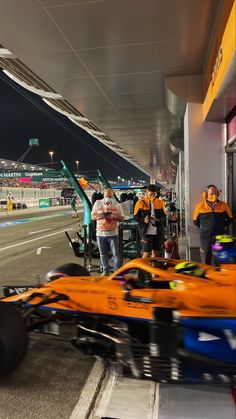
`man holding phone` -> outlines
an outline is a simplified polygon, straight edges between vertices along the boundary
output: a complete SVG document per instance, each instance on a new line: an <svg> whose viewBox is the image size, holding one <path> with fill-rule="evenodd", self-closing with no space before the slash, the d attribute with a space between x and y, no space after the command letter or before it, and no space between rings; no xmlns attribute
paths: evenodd
<svg viewBox="0 0 236 419"><path fill-rule="evenodd" d="M139 231L141 238L141 242L143 245L143 258L150 256L155 257L159 257L162 242L163 230L162 226L165 222L166 217L164 203L157 196L157 188L154 184L150 184L147 189L146 196L141 200L137 201L134 210L134 218L138 221L139 225Z"/></svg>
<svg viewBox="0 0 236 419"><path fill-rule="evenodd" d="M124 220L124 215L122 207L120 203L115 200L113 190L110 188L106 188L104 191L104 198L96 201L93 207L91 215L92 220L96 220L97 222L96 236L98 245L103 272L102 276L103 275L108 275L110 270L108 256L109 248L112 254L113 260L113 266L114 270L118 269L120 266L119 248L118 241L118 226L119 222Z"/></svg>

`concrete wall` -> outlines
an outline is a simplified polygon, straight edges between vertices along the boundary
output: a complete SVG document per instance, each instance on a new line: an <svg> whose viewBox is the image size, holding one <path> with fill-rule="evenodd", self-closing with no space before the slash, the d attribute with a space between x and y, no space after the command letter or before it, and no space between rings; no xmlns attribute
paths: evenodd
<svg viewBox="0 0 236 419"><path fill-rule="evenodd" d="M222 199L224 199L225 181L225 165L224 142L224 128L223 124L212 122L203 122L202 104L198 104L188 103L184 121L184 132L185 150L184 154L185 192L185 205L186 227L186 233L188 241L190 247L199 247L199 233L197 228L193 226L192 219L194 209L197 203L201 200L203 191L208 184L215 184L218 188L223 190Z"/></svg>

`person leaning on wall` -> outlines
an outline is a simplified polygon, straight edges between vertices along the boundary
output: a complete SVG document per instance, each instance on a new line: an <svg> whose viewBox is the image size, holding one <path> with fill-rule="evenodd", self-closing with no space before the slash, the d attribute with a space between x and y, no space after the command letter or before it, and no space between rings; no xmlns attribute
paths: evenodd
<svg viewBox="0 0 236 419"><path fill-rule="evenodd" d="M221 235L226 233L226 228L232 223L233 217L231 210L226 202L218 200L220 192L215 185L211 184L212 185L208 185L203 193L203 200L196 205L193 216L193 223L199 228L200 232L200 255L202 263L211 264L212 262L212 251L211 246L215 243L215 239L217 235Z"/></svg>

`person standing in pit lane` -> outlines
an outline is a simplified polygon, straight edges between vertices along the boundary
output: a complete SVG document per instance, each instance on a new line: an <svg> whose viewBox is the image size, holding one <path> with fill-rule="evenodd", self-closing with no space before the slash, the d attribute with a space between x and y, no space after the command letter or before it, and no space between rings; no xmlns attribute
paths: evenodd
<svg viewBox="0 0 236 419"><path fill-rule="evenodd" d="M218 189L215 185L208 185L205 190L203 194L203 200L197 204L194 211L193 218L193 222L200 230L200 255L202 263L211 264L212 262L212 250L211 246L215 243L215 239L217 235L221 235L225 234L226 227L232 223L233 217L231 210L226 202L218 200L220 193Z"/></svg>
<svg viewBox="0 0 236 419"><path fill-rule="evenodd" d="M8 193L7 198L7 212L12 212L13 210L13 205L15 200L11 193Z"/></svg>
<svg viewBox="0 0 236 419"><path fill-rule="evenodd" d="M165 224L166 218L164 202L157 197L157 188L154 184L150 184L147 189L146 196L142 199L137 201L135 205L134 212L134 218L138 221L139 225L139 231L141 238L141 242L143 246L143 258L150 256L154 257L158 257L160 254L163 236L163 225Z"/></svg>
<svg viewBox="0 0 236 419"><path fill-rule="evenodd" d="M106 188L104 191L104 198L95 202L91 214L91 219L97 221L96 234L97 242L100 254L100 257L103 271L102 275L108 275L110 270L109 262L108 257L109 247L112 254L113 262L113 266L114 270L118 269L120 266L119 248L118 241L118 223L124 220L124 215L122 207L120 203L115 200L113 190L110 188Z"/></svg>

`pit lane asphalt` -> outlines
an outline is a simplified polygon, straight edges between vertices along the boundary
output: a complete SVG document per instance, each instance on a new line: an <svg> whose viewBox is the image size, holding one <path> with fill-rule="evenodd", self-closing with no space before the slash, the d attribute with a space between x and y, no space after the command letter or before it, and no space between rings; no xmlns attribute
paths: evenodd
<svg viewBox="0 0 236 419"><path fill-rule="evenodd" d="M10 375L0 382L0 418L10 419L14 418L21 419L31 418L44 419L69 418L77 402L94 362L93 358L82 355L71 345L70 340L74 333L70 325L64 331L64 337L48 335L33 334L31 338L27 356L20 366ZM78 263L82 261L75 257L63 231L68 230L71 235L75 234L77 227L77 221L73 218L69 207L55 210L52 208L46 211L38 210L26 210L14 212L9 216L1 214L0 219L0 286L7 284L33 284L38 281L42 281L46 273L53 268L67 262L73 262ZM16 224L12 222L22 220ZM3 227L3 223L9 223Z"/></svg>
<svg viewBox="0 0 236 419"><path fill-rule="evenodd" d="M35 209L33 213L29 210L14 213L9 216L0 216L0 286L9 281L13 284L19 284L21 283L30 284L42 281L46 273L53 268L67 262L81 263L82 261L75 257L65 235L66 229L73 237L78 229L77 219L72 218L72 213L69 208L61 207L64 209L41 211Z"/></svg>

